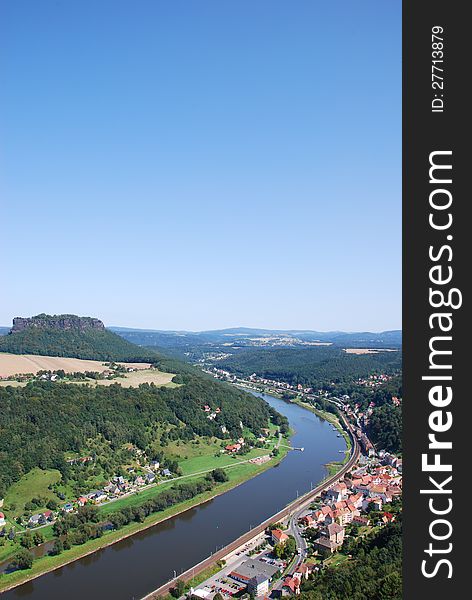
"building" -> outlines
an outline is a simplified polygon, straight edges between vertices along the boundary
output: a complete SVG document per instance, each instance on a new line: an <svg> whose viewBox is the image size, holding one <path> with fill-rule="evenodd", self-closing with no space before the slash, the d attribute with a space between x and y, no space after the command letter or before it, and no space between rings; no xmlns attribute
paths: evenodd
<svg viewBox="0 0 472 600"><path fill-rule="evenodd" d="M306 514L308 515L304 515L300 520L301 524L307 527L312 527L316 522L315 520L311 514Z"/></svg>
<svg viewBox="0 0 472 600"><path fill-rule="evenodd" d="M195 589L191 588L189 593L187 597L191 600L204 600L211 596L210 591L209 591L205 589Z"/></svg>
<svg viewBox="0 0 472 600"><path fill-rule="evenodd" d="M284 544L289 538L289 537L286 533L279 529L274 529L271 531L271 535L272 543L277 544Z"/></svg>
<svg viewBox="0 0 472 600"><path fill-rule="evenodd" d="M325 493L325 498L328 503L335 503L340 501L346 498L348 494L348 490L347 485L343 482L341 482L328 489Z"/></svg>
<svg viewBox="0 0 472 600"><path fill-rule="evenodd" d="M296 595L300 594L300 579L294 575L293 577L289 576L285 578L282 587L282 595L289 595L296 594Z"/></svg>
<svg viewBox="0 0 472 600"><path fill-rule="evenodd" d="M268 593L269 587L269 579L266 575L258 574L249 580L247 587L248 592L252 595L256 597L263 596Z"/></svg>
<svg viewBox="0 0 472 600"><path fill-rule="evenodd" d="M315 540L314 545L320 554L325 555L331 554L337 550L343 545L345 528L336 523L332 523L324 528L321 535Z"/></svg>
<svg viewBox="0 0 472 600"><path fill-rule="evenodd" d="M2 527L6 525L6 521L5 516L3 512L0 512L0 527Z"/></svg>
<svg viewBox="0 0 472 600"><path fill-rule="evenodd" d="M298 571L297 571L300 575L300 579L308 579L310 574L312 573L316 565L312 564L304 563L298 567Z"/></svg>
<svg viewBox="0 0 472 600"><path fill-rule="evenodd" d="M240 450L241 448L241 444L237 443L235 444L228 445L224 448L228 452L234 453Z"/></svg>
<svg viewBox="0 0 472 600"><path fill-rule="evenodd" d="M248 559L235 568L229 575L232 578L242 583L248 585L250 580L258 575L262 575L268 578L269 582L273 577L274 575L280 571L280 567L262 561L257 559Z"/></svg>

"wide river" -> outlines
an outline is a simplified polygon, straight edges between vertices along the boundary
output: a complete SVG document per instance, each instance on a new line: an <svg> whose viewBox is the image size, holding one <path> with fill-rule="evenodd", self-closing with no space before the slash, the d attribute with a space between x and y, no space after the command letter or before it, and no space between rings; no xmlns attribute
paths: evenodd
<svg viewBox="0 0 472 600"><path fill-rule="evenodd" d="M3 600L85 600L111 599L118 600L139 599L171 578L175 572L179 574L201 561L213 552L232 541L251 528L277 512L296 497L308 491L326 475L325 463L343 458L339 451L346 448L344 439L338 437L330 424L305 409L264 394L258 394L277 410L286 416L295 432L292 441L293 447L305 447L305 452L291 451L279 465L216 498L153 527L1 595Z"/></svg>

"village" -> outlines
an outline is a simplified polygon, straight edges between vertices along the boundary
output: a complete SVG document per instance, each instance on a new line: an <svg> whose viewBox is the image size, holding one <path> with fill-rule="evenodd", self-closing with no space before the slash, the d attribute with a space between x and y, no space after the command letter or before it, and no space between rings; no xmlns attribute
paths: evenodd
<svg viewBox="0 0 472 600"><path fill-rule="evenodd" d="M183 474L175 461L171 469L156 460L150 460L144 451L134 446L130 450L134 456L135 466L126 468L126 475L116 475L98 489L91 490L60 505L55 501L43 502L47 509L31 514L31 510L27 510L13 520L0 511L0 537L8 535L7 526L20 533L19 527L36 530L54 524L56 520L67 514L74 513L86 505L102 506L166 483L211 472L212 467L195 473ZM270 460L280 443L281 436L268 428L263 428L259 437L251 440L242 436L227 443L222 442L222 446L218 451L220 456L229 455L234 462L221 465L223 469L246 463L262 465ZM81 467L94 462L94 457L90 455L67 458L65 463L75 467ZM213 421L221 412L221 407L212 408L205 404L202 409L208 419ZM257 456L244 457L252 450L256 450L256 445L263 453L257 452ZM227 434L226 426L221 426L222 433ZM5 501L0 497L0 509ZM33 501L28 508L34 508ZM59 497L64 496L58 491ZM40 498L37 503L41 504Z"/></svg>
<svg viewBox="0 0 472 600"><path fill-rule="evenodd" d="M217 598L274 598L299 594L304 581L315 576L320 570L350 560L349 547L360 538L393 522L401 509L402 483L402 460L387 452L370 450L367 454L363 453L352 470L339 481L325 490L306 507L297 510L281 522L272 524L261 533L226 557L223 568L199 585L190 589L186 596L192 600L211 600L218 594Z"/></svg>

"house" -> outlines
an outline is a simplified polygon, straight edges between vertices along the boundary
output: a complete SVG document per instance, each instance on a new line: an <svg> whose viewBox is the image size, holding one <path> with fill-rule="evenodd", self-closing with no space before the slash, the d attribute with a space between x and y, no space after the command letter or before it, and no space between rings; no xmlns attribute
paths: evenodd
<svg viewBox="0 0 472 600"><path fill-rule="evenodd" d="M284 580L282 587L282 595L300 594L300 579L294 576L287 576Z"/></svg>
<svg viewBox="0 0 472 600"><path fill-rule="evenodd" d="M269 587L269 579L266 575L262 574L258 574L251 579L250 579L247 585L247 589L250 594L255 597L263 596L268 593Z"/></svg>
<svg viewBox="0 0 472 600"><path fill-rule="evenodd" d="M82 496L78 498L77 503L79 507L81 507L85 505L88 501L89 500L85 497Z"/></svg>
<svg viewBox="0 0 472 600"><path fill-rule="evenodd" d="M308 579L310 574L313 572L315 566L314 564L310 564L304 563L298 567L298 572L300 575L300 579Z"/></svg>
<svg viewBox="0 0 472 600"><path fill-rule="evenodd" d="M107 495L104 491L100 490L101 491L97 491L93 496L92 501L96 503L99 503L107 499Z"/></svg>
<svg viewBox="0 0 472 600"><path fill-rule="evenodd" d="M147 473L145 477L145 480L146 484L150 484L154 482L156 479L156 478L155 474L151 473Z"/></svg>
<svg viewBox="0 0 472 600"><path fill-rule="evenodd" d="M312 527L316 522L312 515L310 514L306 514L308 515L304 515L300 520L300 523L305 526L308 527Z"/></svg>
<svg viewBox="0 0 472 600"><path fill-rule="evenodd" d="M369 526L370 524L370 519L367 519L369 518L358 515L356 516L354 516L352 522L360 526Z"/></svg>
<svg viewBox="0 0 472 600"><path fill-rule="evenodd" d="M391 522L395 521L395 516L392 514L388 512L384 512L382 517L381 519L384 524L391 523Z"/></svg>
<svg viewBox="0 0 472 600"><path fill-rule="evenodd" d="M347 485L343 482L341 482L328 489L325 494L326 501L329 503L335 503L341 501L347 497Z"/></svg>
<svg viewBox="0 0 472 600"><path fill-rule="evenodd" d="M325 505L322 509L318 509L313 513L310 516L313 521L313 525L318 525L322 523L324 523L325 519L328 514L332 513L332 511L330 507L325 507ZM329 509L324 511L323 509Z"/></svg>
<svg viewBox="0 0 472 600"><path fill-rule="evenodd" d="M63 506L63 510L67 513L69 513L73 511L73 505L71 503L67 503Z"/></svg>
<svg viewBox="0 0 472 600"><path fill-rule="evenodd" d="M379 511L382 510L383 501L380 497L377 497L373 498L367 498L363 503L363 510L367 510L368 507L371 506L373 510Z"/></svg>
<svg viewBox="0 0 472 600"><path fill-rule="evenodd" d="M348 499L348 503L352 504L355 508L359 509L362 507L363 499L363 494L361 493L351 495Z"/></svg>
<svg viewBox="0 0 472 600"><path fill-rule="evenodd" d="M150 468L154 470L158 470L160 466L160 465L159 461L155 460L152 460L150 464Z"/></svg>
<svg viewBox="0 0 472 600"><path fill-rule="evenodd" d="M241 448L241 444L238 443L234 444L226 445L225 450L231 453L233 453L239 451Z"/></svg>
<svg viewBox="0 0 472 600"><path fill-rule="evenodd" d="M117 484L110 482L109 484L104 487L104 492L111 495L115 495L119 493L121 491L120 490Z"/></svg>
<svg viewBox="0 0 472 600"><path fill-rule="evenodd" d="M43 512L42 515L43 516L45 520L49 520L49 521L53 520L54 516L52 511L51 510L47 510Z"/></svg>
<svg viewBox="0 0 472 600"><path fill-rule="evenodd" d="M3 512L0 512L0 527L2 527L6 525L6 521L5 516Z"/></svg>
<svg viewBox="0 0 472 600"><path fill-rule="evenodd" d="M271 535L272 543L275 544L284 544L289 538L289 537L286 533L279 529L274 529L271 531Z"/></svg>
<svg viewBox="0 0 472 600"><path fill-rule="evenodd" d="M164 476L172 476L172 474L170 470L166 468L161 471L161 474Z"/></svg>
<svg viewBox="0 0 472 600"><path fill-rule="evenodd" d="M42 516L41 514L35 514L31 516L28 521L29 526L35 526L39 525L41 520Z"/></svg>
<svg viewBox="0 0 472 600"><path fill-rule="evenodd" d="M137 476L134 481L134 485L137 486L141 486L145 484L145 481L143 477L141 476Z"/></svg>

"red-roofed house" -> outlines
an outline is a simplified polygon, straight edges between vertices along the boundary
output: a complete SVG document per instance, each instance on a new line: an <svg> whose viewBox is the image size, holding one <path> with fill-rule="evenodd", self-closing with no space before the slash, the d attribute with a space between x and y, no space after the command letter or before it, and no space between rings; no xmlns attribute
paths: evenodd
<svg viewBox="0 0 472 600"><path fill-rule="evenodd" d="M307 514L309 515L304 515L300 520L300 521L304 526L309 527L313 526L314 523L315 525L315 520L311 514Z"/></svg>
<svg viewBox="0 0 472 600"><path fill-rule="evenodd" d="M289 537L286 533L279 529L273 529L271 532L272 543L277 544L282 544L286 542L289 538Z"/></svg>
<svg viewBox="0 0 472 600"><path fill-rule="evenodd" d="M282 588L283 593L295 594L299 594L300 592L300 579L296 577L292 577L288 576L284 580Z"/></svg>
<svg viewBox="0 0 472 600"><path fill-rule="evenodd" d="M237 443L236 444L228 445L225 448L225 450L232 453L236 452L241 449L241 444Z"/></svg>

